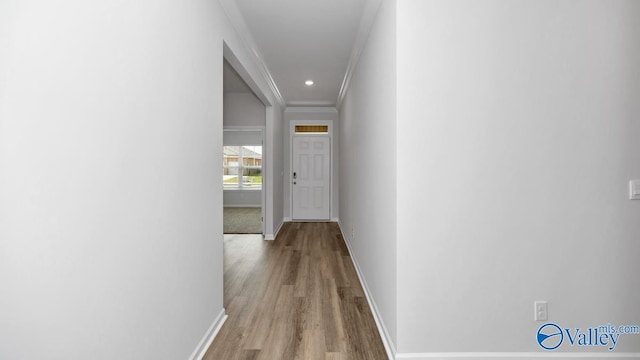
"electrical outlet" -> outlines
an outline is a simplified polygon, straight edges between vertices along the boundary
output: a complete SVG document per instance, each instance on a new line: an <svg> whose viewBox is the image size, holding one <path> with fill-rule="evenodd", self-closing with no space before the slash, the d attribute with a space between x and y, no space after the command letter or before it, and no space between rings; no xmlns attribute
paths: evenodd
<svg viewBox="0 0 640 360"><path fill-rule="evenodd" d="M355 240L355 230L352 226L351 231L351 240Z"/></svg>
<svg viewBox="0 0 640 360"><path fill-rule="evenodd" d="M640 180L631 180L629 183L629 193L630 191L629 198L632 200L640 200Z"/></svg>
<svg viewBox="0 0 640 360"><path fill-rule="evenodd" d="M534 304L534 311L535 309L534 320L537 321L544 321L548 320L548 305L547 301L535 301Z"/></svg>

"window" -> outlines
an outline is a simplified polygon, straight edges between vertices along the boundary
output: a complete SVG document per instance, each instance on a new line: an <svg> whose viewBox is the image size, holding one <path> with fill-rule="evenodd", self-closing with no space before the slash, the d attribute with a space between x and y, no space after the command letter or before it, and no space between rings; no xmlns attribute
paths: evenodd
<svg viewBox="0 0 640 360"><path fill-rule="evenodd" d="M223 179L224 189L253 189L260 190L262 187L262 146L245 146L223 146Z"/></svg>
<svg viewBox="0 0 640 360"><path fill-rule="evenodd" d="M295 125L295 132L298 133L309 133L324 134L328 133L329 128L328 125Z"/></svg>

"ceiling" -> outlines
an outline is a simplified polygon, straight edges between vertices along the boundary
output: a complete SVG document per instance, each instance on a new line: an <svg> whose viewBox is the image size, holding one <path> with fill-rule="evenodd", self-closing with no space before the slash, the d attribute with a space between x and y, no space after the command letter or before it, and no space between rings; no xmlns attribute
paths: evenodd
<svg viewBox="0 0 640 360"><path fill-rule="evenodd" d="M266 72L271 78L285 105L290 106L337 106L343 84L348 77L350 63L357 57L358 39L363 38L362 33L363 14L367 13L367 4L372 0L229 0L224 2L236 7L244 22L253 46ZM305 85L306 80L314 80L314 86Z"/></svg>

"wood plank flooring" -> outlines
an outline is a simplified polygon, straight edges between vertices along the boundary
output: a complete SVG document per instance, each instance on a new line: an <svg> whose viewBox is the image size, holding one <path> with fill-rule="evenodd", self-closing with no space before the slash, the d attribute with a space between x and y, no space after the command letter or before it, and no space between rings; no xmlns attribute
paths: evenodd
<svg viewBox="0 0 640 360"><path fill-rule="evenodd" d="M333 223L285 223L275 241L263 241L260 237L234 236L225 236L225 290L225 307L229 317L205 355L204 360L266 359L273 360L306 359L315 360L368 360L387 359L386 353L347 249L337 224Z"/></svg>

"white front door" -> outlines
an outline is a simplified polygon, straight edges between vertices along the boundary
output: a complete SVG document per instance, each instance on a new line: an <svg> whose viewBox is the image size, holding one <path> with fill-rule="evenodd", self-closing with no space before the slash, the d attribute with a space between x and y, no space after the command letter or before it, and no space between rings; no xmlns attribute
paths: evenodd
<svg viewBox="0 0 640 360"><path fill-rule="evenodd" d="M330 220L330 214L331 153L329 136L315 135L293 136L292 152L292 220Z"/></svg>

